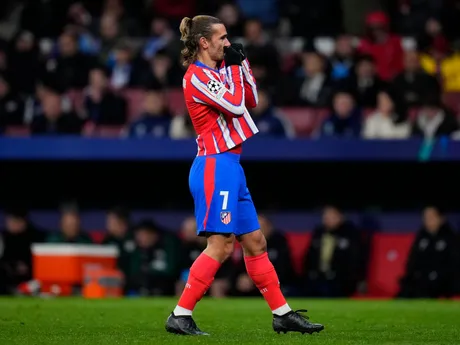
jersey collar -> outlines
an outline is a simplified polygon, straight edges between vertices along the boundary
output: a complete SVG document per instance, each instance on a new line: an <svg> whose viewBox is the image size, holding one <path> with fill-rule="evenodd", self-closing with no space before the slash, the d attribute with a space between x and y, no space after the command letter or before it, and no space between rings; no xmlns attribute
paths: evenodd
<svg viewBox="0 0 460 345"><path fill-rule="evenodd" d="M194 62L195 65L199 67L209 69L216 72L220 72L219 71L218 69L214 69L206 65L200 61L198 61L198 60Z"/></svg>

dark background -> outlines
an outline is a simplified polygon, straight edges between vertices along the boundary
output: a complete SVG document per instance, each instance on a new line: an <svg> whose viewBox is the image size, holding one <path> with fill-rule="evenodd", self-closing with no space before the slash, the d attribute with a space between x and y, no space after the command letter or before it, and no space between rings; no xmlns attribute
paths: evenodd
<svg viewBox="0 0 460 345"><path fill-rule="evenodd" d="M428 204L436 203L451 211L458 207L460 162L425 163L393 162L246 162L242 161L249 187L258 210L305 210L319 207L326 203L336 203L348 210L361 210L375 207L384 210L418 210ZM56 208L62 200L70 199L77 200L82 208L102 208L121 203L133 208L176 209L188 210L194 208L188 187L188 175L191 162L185 161L178 162L164 161L139 162L49 161L1 161L0 166L1 187L0 198L0 208L19 204L36 209Z"/></svg>

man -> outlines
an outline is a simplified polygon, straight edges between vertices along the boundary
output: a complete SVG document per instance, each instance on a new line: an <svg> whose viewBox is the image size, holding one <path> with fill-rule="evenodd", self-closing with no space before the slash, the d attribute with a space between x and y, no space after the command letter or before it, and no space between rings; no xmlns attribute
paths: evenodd
<svg viewBox="0 0 460 345"><path fill-rule="evenodd" d="M198 328L192 318L192 311L197 303L207 291L214 279L216 273L224 261L231 255L235 238L239 241L243 249L245 263L248 274L264 297L273 313L273 327L276 332L295 331L305 333L320 332L324 326L310 323L298 312L292 311L281 292L278 276L268 257L265 238L260 230L256 211L246 184L244 172L239 162L242 143L259 131L248 113L247 107L254 108L257 104L257 92L255 81L241 45L232 46L228 40L226 28L219 19L208 16L197 16L192 19L185 17L180 24L181 39L186 47L182 50L183 65L189 66L183 80L183 87L187 108L197 135L198 153L191 168L189 179L189 186L195 202L195 216L197 220L197 234L207 238L207 247L195 261L191 267L187 283L176 307L166 321L166 330L172 333L192 335L208 335Z"/></svg>

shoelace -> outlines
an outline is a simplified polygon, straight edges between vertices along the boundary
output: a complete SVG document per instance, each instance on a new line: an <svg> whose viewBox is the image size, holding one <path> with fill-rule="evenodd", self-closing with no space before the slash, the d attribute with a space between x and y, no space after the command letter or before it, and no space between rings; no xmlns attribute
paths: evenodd
<svg viewBox="0 0 460 345"><path fill-rule="evenodd" d="M302 313L306 313L309 311L305 309L298 309L300 310L295 310L294 313L308 320L310 318L306 315L302 314Z"/></svg>

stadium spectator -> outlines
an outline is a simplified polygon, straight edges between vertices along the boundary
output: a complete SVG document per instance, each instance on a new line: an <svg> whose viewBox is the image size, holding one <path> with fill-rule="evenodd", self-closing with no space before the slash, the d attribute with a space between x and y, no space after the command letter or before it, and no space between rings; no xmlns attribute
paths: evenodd
<svg viewBox="0 0 460 345"><path fill-rule="evenodd" d="M424 99L421 105L420 111L412 128L412 135L419 136L429 139L444 136L450 136L459 130L459 125L454 115L446 108L442 104L439 95L427 95Z"/></svg>
<svg viewBox="0 0 460 345"><path fill-rule="evenodd" d="M359 107L354 100L353 95L345 91L338 91L333 98L333 102L332 111L324 123L321 130L321 135L325 137L359 137L361 133L361 128L362 114Z"/></svg>
<svg viewBox="0 0 460 345"><path fill-rule="evenodd" d="M16 288L20 283L28 281L32 278L32 256L31 247L32 243L42 242L44 239L44 232L29 221L27 212L20 209L12 209L6 211L5 224L5 228L0 233L0 293L14 294Z"/></svg>
<svg viewBox="0 0 460 345"><path fill-rule="evenodd" d="M11 79L12 88L19 94L25 96L30 96L35 92L35 88L39 73L40 64L39 63L39 52L37 43L32 33L25 31L21 31L12 42L12 46L8 58L8 65L9 63L8 73Z"/></svg>
<svg viewBox="0 0 460 345"><path fill-rule="evenodd" d="M366 55L361 55L357 60L353 74L349 77L343 80L337 81L337 89L347 89L356 95L357 104L358 104L364 108L375 108L377 101L377 93L387 86L376 74L376 69L375 62L372 56Z"/></svg>
<svg viewBox="0 0 460 345"><path fill-rule="evenodd" d="M390 24L388 16L383 12L372 12L366 16L366 23L368 32L367 36L363 38L358 49L359 53L371 55L375 59L377 73L380 78L385 81L389 81L402 71L403 67L403 50L400 37L394 34L390 33Z"/></svg>
<svg viewBox="0 0 460 345"><path fill-rule="evenodd" d="M171 122L170 130L169 134L172 139L188 139L196 137L194 129L189 114L181 114L174 116Z"/></svg>
<svg viewBox="0 0 460 345"><path fill-rule="evenodd" d="M99 62L105 66L109 66L109 64L113 59L114 49L122 43L124 39L124 35L121 31L120 26L115 16L107 14L105 14L100 18L99 31L99 51L98 56Z"/></svg>
<svg viewBox="0 0 460 345"><path fill-rule="evenodd" d="M108 72L102 67L91 69L89 76L89 84L84 91L84 109L87 120L96 125L122 125L126 123L127 117L127 105L126 100L109 89L108 80L107 78Z"/></svg>
<svg viewBox="0 0 460 345"><path fill-rule="evenodd" d="M443 28L441 23L436 17L431 17L426 21L424 30L423 30L422 34L417 37L417 47L419 50L431 52L436 51L443 55L448 54L450 49L450 45L448 41L443 32Z"/></svg>
<svg viewBox="0 0 460 345"><path fill-rule="evenodd" d="M407 110L403 103L399 94L389 88L387 91L381 91L378 95L377 107L376 111L368 116L365 120L362 136L366 139L404 139L409 137L411 132L410 124L406 121L407 115Z"/></svg>
<svg viewBox="0 0 460 345"><path fill-rule="evenodd" d="M43 113L32 118L31 129L32 134L62 135L65 134L80 134L83 126L83 122L74 111L65 111L62 106L62 101L60 95L52 91L48 91L43 94L41 101L41 105Z"/></svg>
<svg viewBox="0 0 460 345"><path fill-rule="evenodd" d="M244 33L246 55L251 64L254 64L262 66L271 74L278 76L281 69L280 57L275 45L271 42L270 38L263 29L263 25L261 21L252 17L251 19L245 22Z"/></svg>
<svg viewBox="0 0 460 345"><path fill-rule="evenodd" d="M331 76L332 80L337 80L344 79L350 76L354 68L356 58L356 54L355 49L353 46L353 39L351 35L342 34L337 37L335 41L335 50L333 55L329 59L331 67Z"/></svg>
<svg viewBox="0 0 460 345"><path fill-rule="evenodd" d="M283 292L287 295L293 292L293 286L295 279L295 275L292 264L288 244L285 236L278 228L277 230L267 216L261 214L259 217L260 228L267 240L268 255L274 266L278 274L279 279L283 287ZM233 275L232 290L231 294L234 296L258 296L260 293L246 272L245 265L243 260L238 260L235 265Z"/></svg>
<svg viewBox="0 0 460 345"><path fill-rule="evenodd" d="M259 134L258 137L268 137L289 138L293 138L295 134L292 126L280 111L276 109L272 103L271 98L267 91L259 88L258 91L258 104L255 108L251 109L251 114L256 125L259 130Z"/></svg>
<svg viewBox="0 0 460 345"><path fill-rule="evenodd" d="M241 12L238 6L237 6L231 1L226 1L221 5L217 11L216 16L218 18L223 22L227 29L227 31L230 37L243 37L243 21Z"/></svg>
<svg viewBox="0 0 460 345"><path fill-rule="evenodd" d="M423 224L416 237L413 243L406 266L405 276L401 279L399 297L406 298L429 298L450 297L454 295L458 286L460 271L459 272L460 262L459 258L460 248L458 238L445 216L442 210L433 206L427 206L423 212Z"/></svg>
<svg viewBox="0 0 460 345"><path fill-rule="evenodd" d="M157 87L159 85L164 88L172 88L177 87L182 85L182 72L178 66L173 60L169 54L166 49L161 49L156 52L155 56L149 59L147 63L147 70L143 77L143 85L149 89Z"/></svg>
<svg viewBox="0 0 460 345"><path fill-rule="evenodd" d="M196 222L195 217L192 216L185 219L180 230L181 248L180 253L181 257L180 270L181 271L180 276L176 283L176 295L180 296L188 278L190 268L194 261L206 247L206 242L205 238L196 236ZM230 287L230 276L232 272L232 262L229 258L219 269L211 286L208 292L209 295L213 297L220 298L226 296Z"/></svg>
<svg viewBox="0 0 460 345"><path fill-rule="evenodd" d="M149 60L155 57L158 52L162 50L165 50L168 45L171 44L175 36L174 32L166 18L157 17L153 19L151 23L151 29L150 36L146 42L143 48L142 52L142 56L145 60Z"/></svg>
<svg viewBox="0 0 460 345"><path fill-rule="evenodd" d="M290 105L296 105L316 107L323 107L330 103L332 88L331 82L326 67L326 62L323 56L314 51L303 51L301 58L301 67L297 72L295 78L286 82L286 85L283 85L284 91L284 103ZM306 47L305 49L310 49Z"/></svg>
<svg viewBox="0 0 460 345"><path fill-rule="evenodd" d="M460 92L460 49L458 46L458 42L454 43L446 54L436 46L428 47L429 50L423 50L420 58L422 68L429 74L437 78L442 84L443 92Z"/></svg>
<svg viewBox="0 0 460 345"><path fill-rule="evenodd" d="M73 206L65 205L61 211L60 229L58 232L50 233L46 239L46 242L51 243L78 243L83 244L88 243L92 243L92 241L88 234L82 230L81 225L81 220L79 212L77 208Z"/></svg>
<svg viewBox="0 0 460 345"><path fill-rule="evenodd" d="M106 221L106 233L102 241L102 244L108 244L117 245L119 252L118 262L117 264L118 268L124 273L125 277L129 277L129 272L131 261L131 256L135 248L134 236L133 235L130 228L130 216L128 211L121 207L114 207L107 212Z"/></svg>
<svg viewBox="0 0 460 345"><path fill-rule="evenodd" d="M109 63L111 72L110 77L110 86L114 89L121 89L125 88L138 86L140 82L140 78L142 71L134 61L133 58L133 49L125 42L118 45L115 49L114 54L113 61Z"/></svg>
<svg viewBox="0 0 460 345"><path fill-rule="evenodd" d="M323 211L322 223L314 230L310 246L306 253L304 261L304 270L303 277L304 287L303 294L307 296L322 297L349 297L355 292L358 283L364 278L362 275L362 265L361 261L365 252L364 244L362 242L359 232L353 223L347 220L341 210L334 206L326 206Z"/></svg>
<svg viewBox="0 0 460 345"><path fill-rule="evenodd" d="M170 132L172 116L165 102L165 97L162 89L157 89L155 90L149 90L146 95L144 101L144 112L140 114L139 119L133 122L129 127L128 134L131 137L150 137L161 138L168 137Z"/></svg>
<svg viewBox="0 0 460 345"><path fill-rule="evenodd" d="M25 105L24 102L19 95L10 85L10 83L6 76L0 74L0 128L10 125L19 125L23 124L24 120L24 109Z"/></svg>
<svg viewBox="0 0 460 345"><path fill-rule="evenodd" d="M278 6L278 1L274 0L256 1L248 0L235 0L235 2L241 10L242 14L245 18L256 18L262 25L273 28L278 24L279 15Z"/></svg>
<svg viewBox="0 0 460 345"><path fill-rule="evenodd" d="M420 105L424 96L431 93L434 94L440 94L441 90L439 83L436 78L428 74L421 68L419 56L417 51L406 51L404 59L404 70L394 79L392 84L399 94L403 96L407 107L415 107Z"/></svg>
<svg viewBox="0 0 460 345"><path fill-rule="evenodd" d="M179 271L180 257L179 253L180 247L180 242L175 236L166 232L152 221L142 221L134 229L136 247L132 255L126 289L131 293L143 295L175 295L175 283L179 275Z"/></svg>
<svg viewBox="0 0 460 345"><path fill-rule="evenodd" d="M64 32L59 38L57 56L46 61L43 66L45 77L52 77L60 88L66 91L73 89L83 89L88 83L88 77L90 69L94 64L95 62L92 57L82 54L78 49L78 44L76 35L69 32Z"/></svg>

